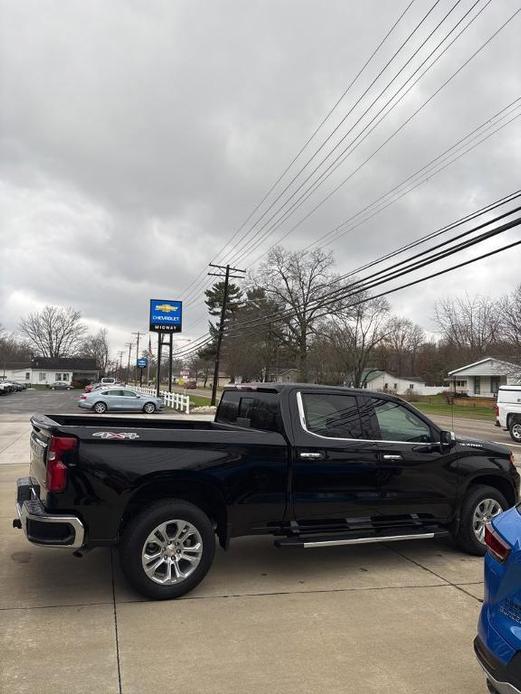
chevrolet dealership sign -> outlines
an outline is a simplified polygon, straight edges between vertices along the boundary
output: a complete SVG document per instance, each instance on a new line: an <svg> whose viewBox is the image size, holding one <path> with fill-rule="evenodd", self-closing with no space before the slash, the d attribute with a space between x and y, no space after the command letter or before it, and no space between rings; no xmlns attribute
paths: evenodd
<svg viewBox="0 0 521 694"><path fill-rule="evenodd" d="M150 309L149 330L155 332L182 332L182 301L176 301L151 299L150 302Z"/></svg>

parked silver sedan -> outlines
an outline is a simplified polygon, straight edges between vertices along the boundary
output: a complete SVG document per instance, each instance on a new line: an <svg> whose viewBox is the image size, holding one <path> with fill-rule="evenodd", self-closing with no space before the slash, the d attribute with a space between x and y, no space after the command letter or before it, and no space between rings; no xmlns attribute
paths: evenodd
<svg viewBox="0 0 521 694"><path fill-rule="evenodd" d="M148 414L161 410L163 405L162 400L153 396L141 394L131 389L119 387L108 388L95 390L89 393L83 393L80 397L78 405L81 408L92 410L98 414L102 414L108 411L141 411Z"/></svg>

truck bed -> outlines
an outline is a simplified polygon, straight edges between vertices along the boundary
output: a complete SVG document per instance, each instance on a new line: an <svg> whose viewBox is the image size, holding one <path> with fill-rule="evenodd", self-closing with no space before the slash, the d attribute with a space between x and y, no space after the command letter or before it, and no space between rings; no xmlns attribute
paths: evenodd
<svg viewBox="0 0 521 694"><path fill-rule="evenodd" d="M65 427L78 427L107 429L114 428L120 429L125 428L138 429L185 430L205 430L220 429L224 427L211 421L184 419L175 420L170 418L163 418L156 416L131 416L127 417L109 416L97 416L89 414L37 414L32 417L31 422L36 426L51 430L57 429L56 424L61 429Z"/></svg>

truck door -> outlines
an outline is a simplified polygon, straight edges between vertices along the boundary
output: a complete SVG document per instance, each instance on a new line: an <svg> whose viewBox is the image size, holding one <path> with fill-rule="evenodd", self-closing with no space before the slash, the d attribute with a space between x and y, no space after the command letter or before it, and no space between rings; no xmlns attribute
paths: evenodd
<svg viewBox="0 0 521 694"><path fill-rule="evenodd" d="M379 467L378 482L379 491L378 514L382 520L387 519L390 523L400 518L413 517L421 522L446 522L450 519L458 497L457 478L451 467L452 455L441 446L439 434L421 414L405 404L376 395L361 396L364 400L365 424L368 428L366 435L375 440Z"/></svg>
<svg viewBox="0 0 521 694"><path fill-rule="evenodd" d="M362 424L357 396L353 394L303 389L295 394L290 406L294 409L293 421L297 420L291 484L294 518L302 528L340 529L352 526L377 512L379 491L378 486L379 463L374 442L362 439Z"/></svg>

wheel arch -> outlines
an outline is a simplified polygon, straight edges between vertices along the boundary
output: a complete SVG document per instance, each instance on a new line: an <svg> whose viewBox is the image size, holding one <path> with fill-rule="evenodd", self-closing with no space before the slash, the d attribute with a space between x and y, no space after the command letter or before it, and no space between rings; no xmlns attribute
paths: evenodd
<svg viewBox="0 0 521 694"><path fill-rule="evenodd" d="M511 412L507 414L506 423L507 428L510 428L510 425L517 422L521 422L521 414L513 412Z"/></svg>
<svg viewBox="0 0 521 694"><path fill-rule="evenodd" d="M228 515L224 498L218 486L207 480L195 479L188 477L172 475L172 476L150 479L143 482L129 500L123 512L119 529L119 535L123 532L128 522L148 504L163 500L174 499L186 501L200 508L210 519L214 523L219 542L223 548L227 548L229 541Z"/></svg>
<svg viewBox="0 0 521 694"><path fill-rule="evenodd" d="M500 492L505 498L510 507L514 505L517 501L515 490L511 481L504 477L492 474L483 474L475 477L470 481L466 489L466 495L475 488L479 486L489 486Z"/></svg>

